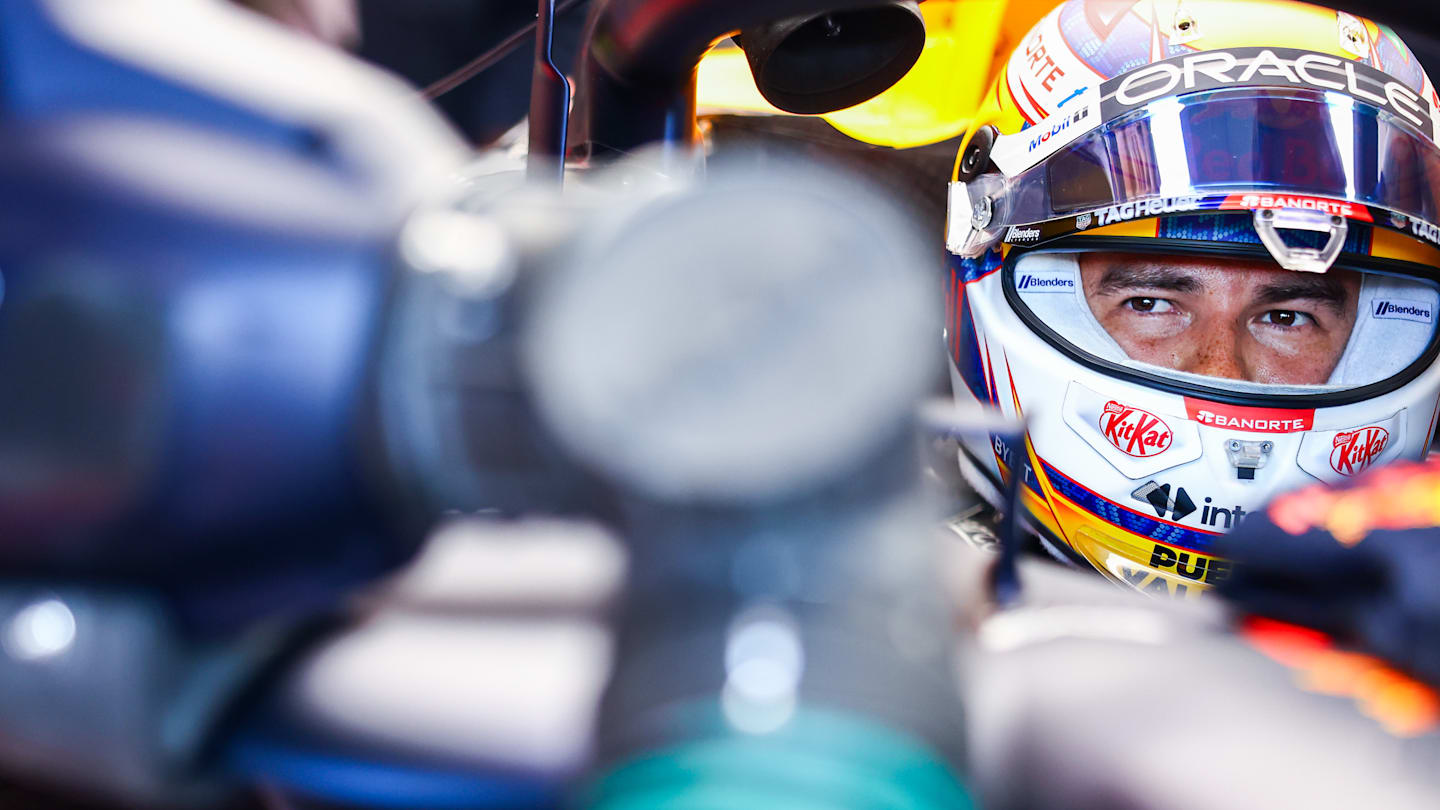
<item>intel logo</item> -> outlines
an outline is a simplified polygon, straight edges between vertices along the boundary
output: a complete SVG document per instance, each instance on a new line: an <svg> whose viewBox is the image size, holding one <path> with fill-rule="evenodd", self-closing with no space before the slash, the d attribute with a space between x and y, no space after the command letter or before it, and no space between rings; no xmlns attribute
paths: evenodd
<svg viewBox="0 0 1440 810"><path fill-rule="evenodd" d="M1022 273L1016 281L1016 290L1024 292L1072 292L1075 288L1075 281L1072 275L1057 274Z"/></svg>
<svg viewBox="0 0 1440 810"><path fill-rule="evenodd" d="M1430 324L1433 319L1433 307L1425 302L1401 299L1379 299L1375 302L1372 312L1373 318L1400 319Z"/></svg>

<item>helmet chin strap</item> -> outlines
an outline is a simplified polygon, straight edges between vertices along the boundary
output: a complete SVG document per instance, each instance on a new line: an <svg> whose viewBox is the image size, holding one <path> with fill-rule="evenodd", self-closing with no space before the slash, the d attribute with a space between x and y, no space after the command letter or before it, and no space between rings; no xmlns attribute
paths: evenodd
<svg viewBox="0 0 1440 810"><path fill-rule="evenodd" d="M1310 209L1258 209L1254 215L1255 228L1261 241L1278 264L1286 270L1323 273L1331 267L1342 251L1348 231L1348 224L1344 217ZM1326 245L1319 248L1298 247L1287 244L1280 233L1282 229L1329 233Z"/></svg>

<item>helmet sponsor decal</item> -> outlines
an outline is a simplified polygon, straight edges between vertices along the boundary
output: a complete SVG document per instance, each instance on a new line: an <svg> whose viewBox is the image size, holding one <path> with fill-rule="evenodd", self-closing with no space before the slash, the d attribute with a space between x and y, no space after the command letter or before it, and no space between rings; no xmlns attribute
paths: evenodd
<svg viewBox="0 0 1440 810"><path fill-rule="evenodd" d="M1010 226L1003 240L1008 243L1026 243L1035 242L1039 240L1041 236L1041 229L1038 227Z"/></svg>
<svg viewBox="0 0 1440 810"><path fill-rule="evenodd" d="M1433 322L1433 308L1429 303L1408 299L1376 299L1371 312L1372 317L1384 319L1399 319L1429 324Z"/></svg>
<svg viewBox="0 0 1440 810"><path fill-rule="evenodd" d="M1178 574L1188 579L1210 585L1216 584L1229 578L1233 566L1229 561L1192 552L1178 550L1165 545L1154 544L1148 563L1149 567L1156 571Z"/></svg>
<svg viewBox="0 0 1440 810"><path fill-rule="evenodd" d="M1440 228L1433 224L1416 218L1411 218L1410 225L1411 233L1417 237L1434 244L1440 245Z"/></svg>
<svg viewBox="0 0 1440 810"><path fill-rule="evenodd" d="M1199 426L1185 418L1183 412L1172 411L1169 398L1147 398L1139 392L1130 392L1125 387L1103 394L1092 390L1077 381L1070 381L1061 408L1063 421L1098 457L1077 454L1067 460L1071 474L1082 474L1082 478L1101 474L1092 464L1101 460L1135 483L1111 494L1125 496L1137 485L1170 469L1202 458L1203 452ZM1142 510L1154 514L1155 505L1142 494L1137 496L1143 504Z"/></svg>
<svg viewBox="0 0 1440 810"><path fill-rule="evenodd" d="M1026 450L1022 447L1017 449L1000 434L991 434L994 455L1001 468L1002 474L1008 482L1008 472L1016 467L1017 460L1022 474L1022 482L1030 491L1043 498L1044 494L1030 462Z"/></svg>
<svg viewBox="0 0 1440 810"><path fill-rule="evenodd" d="M1190 419L1205 425L1239 431L1277 433L1303 432L1313 430L1314 409L1291 409L1238 406L1212 402L1186 396L1185 403Z"/></svg>
<svg viewBox="0 0 1440 810"><path fill-rule="evenodd" d="M1402 409L1387 418L1375 418L1341 429L1333 428L1308 433L1302 439L1296 461L1302 470L1320 480L1332 484L1340 484L1374 467L1389 464L1409 453L1418 453L1420 448L1412 447L1406 431L1406 410Z"/></svg>
<svg viewBox="0 0 1440 810"><path fill-rule="evenodd" d="M1073 99L1099 83L1104 78L1077 56L1060 27L1061 10L1057 8L1042 18L1026 37L1022 45L1011 52L1005 72L1007 87L1017 108L1029 122L1036 123L1062 109L1073 109L1069 104Z"/></svg>
<svg viewBox="0 0 1440 810"><path fill-rule="evenodd" d="M1176 487L1173 496L1170 483L1161 484L1151 480L1131 493L1135 499L1150 504L1160 518L1179 521L1196 511L1196 507L1194 501L1183 487Z"/></svg>
<svg viewBox="0 0 1440 810"><path fill-rule="evenodd" d="M1220 203L1220 198L1191 195L1180 196L1155 198L1122 203L1075 216L1026 226L1010 226L1004 235L1003 241L1010 244L1031 245L1087 228L1094 223L1098 228L1137 219L1151 218L1164 215L1216 208Z"/></svg>
<svg viewBox="0 0 1440 810"><path fill-rule="evenodd" d="M1212 505L1212 497L1205 497L1201 510L1200 522L1204 525L1220 529L1229 530L1240 525L1243 520L1251 514L1237 504L1229 508Z"/></svg>
<svg viewBox="0 0 1440 810"><path fill-rule="evenodd" d="M1191 195L1159 198L1124 203L1099 210L1095 215L1100 226L1106 226L1133 219L1153 217L1171 213L1194 211L1201 207L1203 197Z"/></svg>
<svg viewBox="0 0 1440 810"><path fill-rule="evenodd" d="M1075 139L1058 137L1067 132L1072 126L1079 130L1084 130L1083 124L1091 115L1090 106L1083 106L1073 112L1057 113L1046 118L1036 125L1025 130L1028 140L1027 152L1032 153L1049 145L1052 138L1058 140L1057 147ZM1055 149L1045 149L1046 154L1052 153Z"/></svg>
<svg viewBox="0 0 1440 810"><path fill-rule="evenodd" d="M1015 287L1018 292L1025 293L1073 293L1076 289L1076 280L1074 274L1061 271L1021 271L1015 279Z"/></svg>
<svg viewBox="0 0 1440 810"><path fill-rule="evenodd" d="M1373 222L1373 218L1367 206L1361 204L1312 196L1277 194L1250 193L1229 195L1219 206L1220 210L1302 209L1311 210L1365 222Z"/></svg>
<svg viewBox="0 0 1440 810"><path fill-rule="evenodd" d="M1152 479L1131 493L1134 499L1150 504L1160 518L1178 522L1199 511L1199 522L1207 526L1228 531L1245 519L1250 513L1237 504L1230 508L1212 505L1213 497L1203 497L1203 504L1197 504L1182 485L1175 487L1172 496L1172 484L1160 483Z"/></svg>
<svg viewBox="0 0 1440 810"><path fill-rule="evenodd" d="M1100 89L1101 121L1107 121L1159 98L1193 92L1236 86L1296 87L1323 92L1337 92L1390 113L1428 139L1434 140L1440 118L1434 106L1402 82L1366 64L1323 53L1299 49L1252 47L1210 50L1173 57L1141 67L1106 81Z"/></svg>
<svg viewBox="0 0 1440 810"><path fill-rule="evenodd" d="M1197 211L1234 211L1273 208L1293 208L1334 213L1355 220L1399 231L1436 245L1440 245L1440 227L1420 219L1392 213L1382 208L1330 198L1276 193L1245 193L1157 198L1116 205L1018 227L1015 241L1006 237L1003 241L1026 246L1043 243L1088 229L1146 218Z"/></svg>
<svg viewBox="0 0 1440 810"><path fill-rule="evenodd" d="M1082 89L1073 97L1080 106L1075 109L1060 110L1017 133L998 136L990 154L991 159L1006 176L1014 176L1038 164L1087 133L1095 129L1100 120L1094 93Z"/></svg>
<svg viewBox="0 0 1440 810"><path fill-rule="evenodd" d="M1203 592L1206 586L1198 583L1188 583L1170 573L1137 565L1127 565L1122 562L1112 561L1107 564L1107 568L1124 582L1139 592L1151 596L1166 598L1192 598L1196 595Z"/></svg>
<svg viewBox="0 0 1440 810"><path fill-rule="evenodd" d="M1333 441L1333 449L1330 455L1330 465L1337 473L1348 477L1359 473L1371 466L1383 452L1389 442L1390 434L1384 428L1376 426L1369 426L1355 430L1338 432Z"/></svg>
<svg viewBox="0 0 1440 810"><path fill-rule="evenodd" d="M1155 456L1169 449L1173 440L1173 434L1168 425L1160 417L1145 410L1112 400L1106 403L1099 420L1099 425L1105 438L1118 449L1130 456L1141 458Z"/></svg>
<svg viewBox="0 0 1440 810"><path fill-rule="evenodd" d="M1046 27L1038 26L1025 44L1023 62L1025 69L1024 73L1038 82L1045 91L1052 93L1056 92L1055 82L1067 75L1066 64L1057 64L1055 56L1049 50L1046 41ZM1059 52L1063 62L1067 62L1068 49ZM1019 59L1018 53L1014 56Z"/></svg>

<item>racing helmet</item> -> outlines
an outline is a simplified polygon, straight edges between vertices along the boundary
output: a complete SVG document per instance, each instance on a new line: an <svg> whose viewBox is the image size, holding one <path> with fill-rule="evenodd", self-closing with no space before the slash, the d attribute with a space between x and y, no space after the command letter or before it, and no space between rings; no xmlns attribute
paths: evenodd
<svg viewBox="0 0 1440 810"><path fill-rule="evenodd" d="M1148 593L1192 597L1230 576L1231 564L1215 554L1215 541L1276 495L1315 482L1338 483L1380 463L1424 457L1434 431L1440 382L1435 321L1440 301L1440 120L1435 89L1411 50L1387 27L1343 12L1282 0L1068 0L1040 20L1008 58L959 150L949 193L946 337L954 395L1026 420L1024 447L998 438L962 441L961 469L982 494L996 501L1009 477L1019 475L1024 517L1050 553Z"/></svg>

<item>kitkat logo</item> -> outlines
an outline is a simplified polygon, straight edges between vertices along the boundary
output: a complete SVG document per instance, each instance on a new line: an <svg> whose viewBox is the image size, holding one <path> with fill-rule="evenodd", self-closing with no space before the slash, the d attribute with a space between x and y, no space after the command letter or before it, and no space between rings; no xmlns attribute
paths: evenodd
<svg viewBox="0 0 1440 810"><path fill-rule="evenodd" d="M1286 433L1308 431L1313 428L1314 409L1287 409L1235 406L1186 397L1185 401L1189 418L1205 425L1250 432Z"/></svg>
<svg viewBox="0 0 1440 810"><path fill-rule="evenodd" d="M1106 439L1117 448L1129 455L1143 458L1157 455L1168 449L1173 441L1173 435L1168 425L1159 417L1147 411L1113 401L1106 402L1099 420L1099 425Z"/></svg>
<svg viewBox="0 0 1440 810"><path fill-rule="evenodd" d="M1330 465L1338 473L1345 476L1352 476L1361 472L1371 466L1388 445L1389 435L1388 431L1377 426L1370 426L1354 430L1340 432L1334 438L1332 451L1330 455Z"/></svg>

